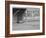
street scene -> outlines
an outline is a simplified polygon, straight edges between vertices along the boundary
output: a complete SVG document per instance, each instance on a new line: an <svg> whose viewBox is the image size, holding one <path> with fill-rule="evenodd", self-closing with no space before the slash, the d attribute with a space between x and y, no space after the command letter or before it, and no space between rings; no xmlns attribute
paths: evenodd
<svg viewBox="0 0 46 38"><path fill-rule="evenodd" d="M20 31L21 30L39 30L40 28L40 9L38 8L13 8L13 12L12 23L12 30Z"/></svg>

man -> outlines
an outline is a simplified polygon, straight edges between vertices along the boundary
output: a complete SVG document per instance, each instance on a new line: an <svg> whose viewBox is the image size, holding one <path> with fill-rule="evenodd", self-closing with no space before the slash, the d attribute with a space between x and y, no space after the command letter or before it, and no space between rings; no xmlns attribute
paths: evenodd
<svg viewBox="0 0 46 38"><path fill-rule="evenodd" d="M13 13L15 17L16 15L17 19L17 23L23 22L22 21L23 17L23 13L24 14L26 9L24 8L25 9L21 8L14 8L13 12L14 11Z"/></svg>

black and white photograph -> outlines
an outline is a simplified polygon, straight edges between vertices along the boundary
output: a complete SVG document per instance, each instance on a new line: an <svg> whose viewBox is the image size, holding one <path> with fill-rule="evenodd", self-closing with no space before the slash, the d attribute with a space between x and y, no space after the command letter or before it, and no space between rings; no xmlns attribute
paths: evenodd
<svg viewBox="0 0 46 38"><path fill-rule="evenodd" d="M12 28L13 32L15 29L16 31L19 30L39 30L40 28L40 8L13 8L12 11L13 11L12 22Z"/></svg>
<svg viewBox="0 0 46 38"><path fill-rule="evenodd" d="M36 6L28 5L24 5L14 4L16 5L12 4L10 6L10 26L11 34L12 32L17 34L20 33L29 33L32 32L30 33L38 32L42 32L42 6Z"/></svg>

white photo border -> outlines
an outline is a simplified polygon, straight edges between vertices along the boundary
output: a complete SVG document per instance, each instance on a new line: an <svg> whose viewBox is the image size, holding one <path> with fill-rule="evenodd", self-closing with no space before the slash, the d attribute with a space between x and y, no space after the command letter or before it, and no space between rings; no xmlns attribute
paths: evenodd
<svg viewBox="0 0 46 38"><path fill-rule="evenodd" d="M17 34L28 33L37 33L42 32L42 17L43 19L42 15L43 16L42 8L43 10L42 6L32 5L24 5L14 4L10 4L10 34ZM13 7L20 8L28 8L26 7L31 8L40 8L40 30L31 30L19 31L12 31L12 9Z"/></svg>

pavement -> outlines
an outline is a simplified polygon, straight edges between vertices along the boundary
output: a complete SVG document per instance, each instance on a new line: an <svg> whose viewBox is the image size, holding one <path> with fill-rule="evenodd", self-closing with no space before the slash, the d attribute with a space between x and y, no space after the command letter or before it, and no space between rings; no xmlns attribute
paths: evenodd
<svg viewBox="0 0 46 38"><path fill-rule="evenodd" d="M27 21L20 23L16 23L16 18L14 16L13 19L12 30L17 30L15 31L20 30L39 30L40 28L40 21L41 20L37 19L30 20L30 22L25 22Z"/></svg>

